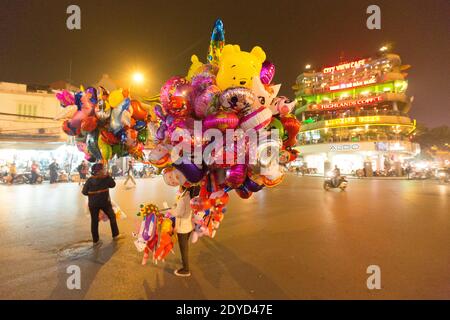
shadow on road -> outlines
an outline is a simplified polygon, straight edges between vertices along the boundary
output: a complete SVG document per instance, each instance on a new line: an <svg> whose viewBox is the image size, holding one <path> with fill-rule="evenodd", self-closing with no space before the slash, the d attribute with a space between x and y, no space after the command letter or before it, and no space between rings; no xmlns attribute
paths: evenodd
<svg viewBox="0 0 450 320"><path fill-rule="evenodd" d="M89 289L97 274L101 269L111 258L118 249L120 244L112 242L97 249L92 249L92 242L88 241L82 241L77 243L63 247L60 251L58 265L57 285L53 290L48 299L84 299ZM76 289L70 290L67 286L67 280L72 274L67 272L67 268L71 265L75 265L80 268L81 276L81 289ZM77 249L72 251L73 255L66 253L75 248Z"/></svg>
<svg viewBox="0 0 450 320"><path fill-rule="evenodd" d="M256 266L243 260L231 250L217 241L203 241L209 252L200 254L197 265L204 265L198 271L204 272L204 277L211 285L217 289L224 290L221 287L221 279L231 277L234 281L242 290L236 293L230 292L222 293L225 299L242 299L242 291L246 292L250 298L257 299L272 299L276 296L276 299L289 299L289 296L273 281ZM233 289L231 286L229 290Z"/></svg>

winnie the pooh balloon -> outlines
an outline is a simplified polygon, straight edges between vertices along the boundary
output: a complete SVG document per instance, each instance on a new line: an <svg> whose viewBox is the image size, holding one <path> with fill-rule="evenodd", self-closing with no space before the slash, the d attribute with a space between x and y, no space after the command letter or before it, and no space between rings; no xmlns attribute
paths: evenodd
<svg viewBox="0 0 450 320"><path fill-rule="evenodd" d="M242 51L238 45L226 45L223 49L219 62L219 70L216 79L217 85L222 91L231 87L243 87L251 89L253 84L253 77L259 77L262 65L266 58L266 54L261 47L256 46L249 52Z"/></svg>

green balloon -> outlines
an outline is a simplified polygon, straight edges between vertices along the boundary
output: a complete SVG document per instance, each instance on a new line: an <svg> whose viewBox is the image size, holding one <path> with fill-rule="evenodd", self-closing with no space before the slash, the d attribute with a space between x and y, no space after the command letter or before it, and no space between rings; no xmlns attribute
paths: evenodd
<svg viewBox="0 0 450 320"><path fill-rule="evenodd" d="M278 118L274 117L273 117L271 122L269 126L271 130L272 129L275 129L279 131L279 137L282 138L284 137L285 133L284 127L280 120Z"/></svg>
<svg viewBox="0 0 450 320"><path fill-rule="evenodd" d="M145 143L147 141L148 137L148 132L146 128L143 129L138 132L138 141L143 142L141 143Z"/></svg>
<svg viewBox="0 0 450 320"><path fill-rule="evenodd" d="M112 146L112 153L118 157L118 158L122 157L126 155L126 151L123 145L119 144L117 144Z"/></svg>

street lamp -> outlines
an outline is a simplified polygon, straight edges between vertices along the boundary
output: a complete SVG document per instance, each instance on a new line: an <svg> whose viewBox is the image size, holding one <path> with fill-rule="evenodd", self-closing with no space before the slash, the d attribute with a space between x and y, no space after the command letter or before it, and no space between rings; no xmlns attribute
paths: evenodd
<svg viewBox="0 0 450 320"><path fill-rule="evenodd" d="M306 70L310 70L311 69L311 65L310 64L306 64L305 69Z"/></svg>
<svg viewBox="0 0 450 320"><path fill-rule="evenodd" d="M379 50L381 52L385 52L389 49L387 45L383 45Z"/></svg>
<svg viewBox="0 0 450 320"><path fill-rule="evenodd" d="M143 74L139 72L135 72L132 77L134 83L137 84L142 84L144 80L144 78Z"/></svg>

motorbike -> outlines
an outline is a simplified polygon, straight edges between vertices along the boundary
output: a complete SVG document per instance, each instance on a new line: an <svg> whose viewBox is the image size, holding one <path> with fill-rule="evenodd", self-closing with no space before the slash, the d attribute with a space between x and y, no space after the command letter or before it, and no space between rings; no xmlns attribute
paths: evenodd
<svg viewBox="0 0 450 320"><path fill-rule="evenodd" d="M337 180L336 182L336 180L335 173L331 171L332 172L328 172L325 180L323 186L324 190L328 191L329 190L335 188L340 188L342 192L343 191L347 188L348 184L348 182L345 176L339 176Z"/></svg>
<svg viewBox="0 0 450 320"><path fill-rule="evenodd" d="M448 171L442 170L440 170L437 175L440 183L443 184L449 183L449 175Z"/></svg>

